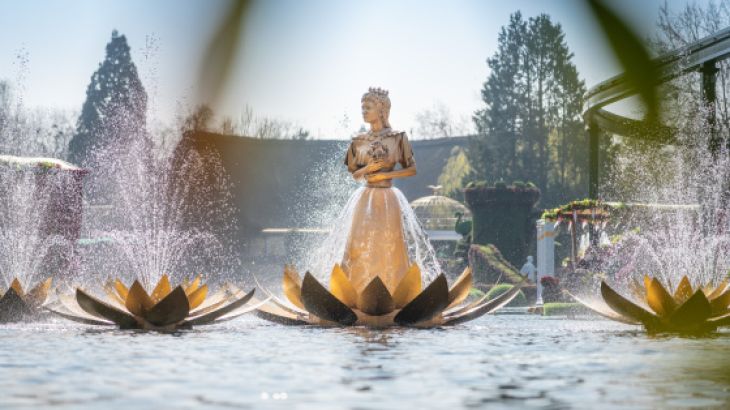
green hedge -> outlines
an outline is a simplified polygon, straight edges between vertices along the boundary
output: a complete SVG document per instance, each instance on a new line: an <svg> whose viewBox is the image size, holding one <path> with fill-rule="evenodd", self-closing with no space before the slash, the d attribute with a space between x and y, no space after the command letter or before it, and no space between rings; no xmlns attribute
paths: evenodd
<svg viewBox="0 0 730 410"><path fill-rule="evenodd" d="M516 267L509 262L494 245L471 245L468 255L469 263L473 270L475 281L481 283L486 283L490 284L500 282L516 284L521 282L523 279Z"/></svg>
<svg viewBox="0 0 730 410"><path fill-rule="evenodd" d="M579 303L553 302L555 303L545 303L543 306L543 316L555 316L578 315L590 314L591 312L589 309Z"/></svg>
<svg viewBox="0 0 730 410"><path fill-rule="evenodd" d="M485 296L485 292L475 287L472 287L469 292L469 297L480 298L484 296Z"/></svg>
<svg viewBox="0 0 730 410"><path fill-rule="evenodd" d="M498 284L491 288L487 293L487 299L490 300L504 293L513 287L513 285L507 284ZM513 300L506 306L511 307L520 307L527 306L527 300L523 292L520 290Z"/></svg>
<svg viewBox="0 0 730 410"><path fill-rule="evenodd" d="M534 206L540 198L540 190L530 184L519 182L510 186L502 182L498 182L493 186L478 182L468 185L464 192L465 202L472 212L472 243L481 245L494 244L510 263L515 266L523 266L530 247L535 237L535 223Z"/></svg>

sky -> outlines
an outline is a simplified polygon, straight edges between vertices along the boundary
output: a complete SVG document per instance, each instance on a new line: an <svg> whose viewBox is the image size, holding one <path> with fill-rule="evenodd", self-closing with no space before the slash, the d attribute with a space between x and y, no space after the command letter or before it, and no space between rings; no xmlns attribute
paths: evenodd
<svg viewBox="0 0 730 410"><path fill-rule="evenodd" d="M219 117L228 116L236 119L248 105L256 115L288 121L309 130L315 138L347 138L361 126L360 97L371 85L389 90L392 103L391 121L392 127L409 131L417 130L416 114L439 104L446 107L455 120L468 124L472 113L481 107L480 90L489 73L485 60L496 51L498 31L518 9L526 19L544 12L562 26L580 75L589 87L620 72L583 0L370 0L268 0L255 2L249 9L232 76L226 85L224 99L214 108ZM80 111L91 76L104 57L104 49L114 28L127 37L144 85L150 97L150 119L169 123L183 110L195 105L196 79L206 45L231 4L224 0L63 0L0 0L0 77L14 85L23 106ZM630 21L642 36L651 36L662 0L612 0L609 5ZM672 0L671 6L679 10L688 0Z"/></svg>

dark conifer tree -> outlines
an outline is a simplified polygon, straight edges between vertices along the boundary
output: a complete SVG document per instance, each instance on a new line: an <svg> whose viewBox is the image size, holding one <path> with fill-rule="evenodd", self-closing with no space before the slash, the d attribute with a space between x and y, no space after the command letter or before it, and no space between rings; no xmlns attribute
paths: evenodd
<svg viewBox="0 0 730 410"><path fill-rule="evenodd" d="M136 66L132 60L126 37L113 30L111 41L106 45L106 57L92 76L86 93L87 97L77 124L77 130L69 145L69 160L79 165L93 168L99 160L99 153L122 150L137 139L146 139L146 121L147 95L139 78Z"/></svg>
<svg viewBox="0 0 730 410"><path fill-rule="evenodd" d="M515 180L533 181L543 192L543 207L587 194L587 143L582 125L581 112L585 87L572 61L572 55L565 41L561 26L544 14L525 20L518 11L511 15L509 24L501 29L498 39L498 51L487 61L490 73L482 89L482 99L486 106L475 113L474 118L478 133L471 141L469 152L470 163L474 173L471 177L492 183L502 180L509 183Z"/></svg>

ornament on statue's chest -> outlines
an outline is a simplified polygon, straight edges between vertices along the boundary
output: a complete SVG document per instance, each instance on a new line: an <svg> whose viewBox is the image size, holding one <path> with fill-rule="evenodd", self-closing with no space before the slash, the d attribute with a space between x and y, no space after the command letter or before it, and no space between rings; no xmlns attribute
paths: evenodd
<svg viewBox="0 0 730 410"><path fill-rule="evenodd" d="M374 161L379 161L377 160L383 161L388 158L389 150L387 146L380 141L377 140L370 143L367 152L369 157Z"/></svg>

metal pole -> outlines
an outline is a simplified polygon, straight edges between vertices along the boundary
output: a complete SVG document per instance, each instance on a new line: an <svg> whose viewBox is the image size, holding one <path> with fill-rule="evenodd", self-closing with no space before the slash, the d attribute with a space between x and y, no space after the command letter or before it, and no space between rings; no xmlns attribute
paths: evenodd
<svg viewBox="0 0 730 410"><path fill-rule="evenodd" d="M587 125L589 141L589 187L588 194L590 200L598 200L599 174L599 142L600 130L593 118L591 113L587 117Z"/></svg>
<svg viewBox="0 0 730 410"><path fill-rule="evenodd" d="M543 304L541 278L547 276L555 276L555 222L541 219L536 222L537 240L537 261L536 282L536 306L540 306Z"/></svg>
<svg viewBox="0 0 730 410"><path fill-rule="evenodd" d="M598 200L599 180L599 144L600 130L591 113L586 116L589 141L589 199L594 200ZM589 238L591 245L597 246L598 242L598 238L592 226L589 228Z"/></svg>
<svg viewBox="0 0 730 410"><path fill-rule="evenodd" d="M716 130L716 81L718 69L715 59L701 64L700 71L702 78L702 102L705 109L707 109L707 121L710 128L710 136L709 147L712 154L716 160L720 150L721 139Z"/></svg>

